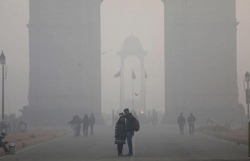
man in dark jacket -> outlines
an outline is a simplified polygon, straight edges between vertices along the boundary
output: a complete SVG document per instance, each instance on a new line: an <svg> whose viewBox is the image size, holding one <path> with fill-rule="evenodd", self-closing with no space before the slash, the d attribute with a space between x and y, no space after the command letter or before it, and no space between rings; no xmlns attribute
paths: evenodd
<svg viewBox="0 0 250 161"><path fill-rule="evenodd" d="M93 112L90 117L90 125L91 131L91 135L94 135L93 127L95 123L95 118L93 114Z"/></svg>
<svg viewBox="0 0 250 161"><path fill-rule="evenodd" d="M184 133L184 126L186 125L186 121L183 115L183 114L182 112L178 118L178 123L180 130L180 134L183 135Z"/></svg>
<svg viewBox="0 0 250 161"><path fill-rule="evenodd" d="M124 109L125 116L126 120L126 132L127 142L129 150L129 154L126 156L133 156L133 150L132 139L134 135L134 130L135 118L132 114L132 113L129 112L129 109Z"/></svg>
<svg viewBox="0 0 250 161"><path fill-rule="evenodd" d="M187 121L189 125L190 136L191 135L195 134L194 133L194 123L196 120L196 119L191 112L189 117L188 117Z"/></svg>
<svg viewBox="0 0 250 161"><path fill-rule="evenodd" d="M3 140L5 137L6 136L5 133L1 133L0 136L0 148L4 148L2 149L4 150L6 155L9 155L9 151L7 147L6 148L6 144L8 144L8 142L6 141L3 142Z"/></svg>

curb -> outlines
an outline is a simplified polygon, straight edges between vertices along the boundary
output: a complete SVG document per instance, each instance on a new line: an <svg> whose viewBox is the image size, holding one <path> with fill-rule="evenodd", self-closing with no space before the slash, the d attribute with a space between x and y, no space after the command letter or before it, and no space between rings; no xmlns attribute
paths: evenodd
<svg viewBox="0 0 250 161"><path fill-rule="evenodd" d="M54 139L48 140L44 142L41 142L35 145L30 146L22 149L17 150L16 153L17 154L21 153L28 150L41 146L47 143L48 143L58 140L56 139L61 139L69 134L65 133L63 134L65 135L61 135L61 136ZM11 157L14 155L2 155L4 156L0 156L0 160L2 160L9 157Z"/></svg>
<svg viewBox="0 0 250 161"><path fill-rule="evenodd" d="M225 140L232 142L234 142L238 144L242 144L243 145L248 146L248 141L241 139L233 137L223 135L211 133L209 132L200 132L203 134L214 137Z"/></svg>
<svg viewBox="0 0 250 161"><path fill-rule="evenodd" d="M48 142L61 138L67 135L68 135L68 133L64 131L61 131L55 134L52 134L44 136L39 138L35 138L22 141L15 143L16 147L16 152L21 151L30 147L31 147L42 144ZM5 156L3 150L1 149L0 153L0 157Z"/></svg>

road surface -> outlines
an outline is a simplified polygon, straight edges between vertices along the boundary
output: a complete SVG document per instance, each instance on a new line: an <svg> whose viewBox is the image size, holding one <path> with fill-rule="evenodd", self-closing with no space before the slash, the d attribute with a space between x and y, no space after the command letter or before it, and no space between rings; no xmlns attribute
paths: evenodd
<svg viewBox="0 0 250 161"><path fill-rule="evenodd" d="M248 160L248 150L246 146L208 136L201 134L196 134L192 136L188 135L188 131L184 136L179 135L178 127L172 125L164 126L143 126L142 124L141 129L138 133L135 133L134 142L134 152L135 156L131 157L117 157L116 145L114 145L114 127L108 126L96 127L95 136L85 138L83 137L73 138L73 134L50 142L18 152L15 156L3 156L0 160L9 161L114 161L118 160L139 161L161 161L165 160L174 161L189 161L207 160L205 161L214 160ZM129 151L125 144L124 151L124 155Z"/></svg>

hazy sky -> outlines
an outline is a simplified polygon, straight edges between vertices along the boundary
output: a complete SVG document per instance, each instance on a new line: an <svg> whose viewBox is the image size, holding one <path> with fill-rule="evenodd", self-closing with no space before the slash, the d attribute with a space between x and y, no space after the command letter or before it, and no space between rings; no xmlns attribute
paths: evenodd
<svg viewBox="0 0 250 161"><path fill-rule="evenodd" d="M144 49L148 54L145 59L145 67L149 77L147 81L147 108L156 108L160 110L164 110L164 34L163 36L164 26L163 20L164 10L161 0L104 0L101 7L102 19L102 52L107 51L106 55L102 55L102 99L103 111L108 112L113 108L119 108L119 80L113 77L115 73L119 71L120 67L120 59L117 53L120 50L125 39L132 34L140 39ZM8 69L8 77L6 81L6 112L8 113L17 111L27 104L28 88L29 66L28 43L28 31L27 26L29 18L28 0L0 0L0 50L4 50L7 59ZM237 0L237 19L240 23L238 27L238 83L240 100L245 106L245 98L243 90L243 79L245 71L250 69L250 0ZM131 58L131 63L133 67L139 62L135 58Z"/></svg>

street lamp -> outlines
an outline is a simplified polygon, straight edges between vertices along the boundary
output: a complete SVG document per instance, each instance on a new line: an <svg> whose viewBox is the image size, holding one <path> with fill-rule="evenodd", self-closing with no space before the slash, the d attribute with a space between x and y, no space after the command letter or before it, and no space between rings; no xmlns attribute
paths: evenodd
<svg viewBox="0 0 250 161"><path fill-rule="evenodd" d="M5 80L4 72L5 70L4 69L6 62L6 58L3 52L3 50L0 56L0 62L2 66L2 120L4 120L4 78Z"/></svg>
<svg viewBox="0 0 250 161"><path fill-rule="evenodd" d="M250 97L249 84L250 80L250 76L249 72L246 72L245 76L245 80L247 84L246 95L247 110L248 118L249 120L249 109Z"/></svg>
<svg viewBox="0 0 250 161"><path fill-rule="evenodd" d="M245 76L245 80L247 84L246 95L247 110L247 115L248 113L247 117L248 115L248 152L250 158L250 129L249 114L249 110L250 96L249 84L250 80L250 76L249 72L246 72Z"/></svg>

